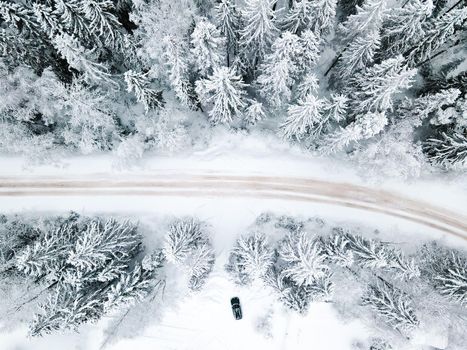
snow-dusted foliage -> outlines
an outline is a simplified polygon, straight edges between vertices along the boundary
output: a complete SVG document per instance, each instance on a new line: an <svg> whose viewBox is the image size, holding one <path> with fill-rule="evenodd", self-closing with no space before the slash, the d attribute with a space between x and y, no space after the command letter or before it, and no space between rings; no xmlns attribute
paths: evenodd
<svg viewBox="0 0 467 350"><path fill-rule="evenodd" d="M362 298L362 303L372 308L378 317L382 319L391 326L402 332L409 332L416 328L419 324L419 321L416 315L410 296L386 283L379 282L369 286L366 294Z"/></svg>
<svg viewBox="0 0 467 350"><path fill-rule="evenodd" d="M183 268L189 275L189 287L193 290L199 290L205 281L212 269L215 259L210 240L206 228L205 224L193 218L176 219L170 226L169 226L163 250L163 253L168 261Z"/></svg>
<svg viewBox="0 0 467 350"><path fill-rule="evenodd" d="M308 234L304 232L296 232L288 235L281 243L279 249L279 255L282 260L287 263L287 267L280 273L290 278L299 285L306 284L310 285L316 280L325 277L328 273L329 268L325 263L326 256L320 242L314 239Z"/></svg>
<svg viewBox="0 0 467 350"><path fill-rule="evenodd" d="M195 60L195 64L202 76L205 76L212 73L214 69L224 65L225 45L224 39L221 35L218 29L213 24L206 20L198 22L191 35L192 53Z"/></svg>
<svg viewBox="0 0 467 350"><path fill-rule="evenodd" d="M226 268L234 277L237 283L246 284L264 277L272 265L273 263L273 252L270 246L268 245L266 237L263 233L255 232L254 234L240 237L237 241L236 244L229 257L229 262Z"/></svg>
<svg viewBox="0 0 467 350"><path fill-rule="evenodd" d="M200 98L202 103L211 106L208 112L211 122L215 124L220 123L230 124L238 114L239 115L242 109L246 106L245 97L245 90L246 84L243 83L241 76L236 74L235 69L224 67L214 69L213 74L206 79L199 80L196 85L196 91Z"/></svg>
<svg viewBox="0 0 467 350"><path fill-rule="evenodd" d="M150 83L147 78L147 74L139 73L130 70L125 73L125 81L127 85L127 92L134 92L138 102L142 103L147 113L151 109L158 108L162 107L164 103L162 96L162 92L151 88Z"/></svg>

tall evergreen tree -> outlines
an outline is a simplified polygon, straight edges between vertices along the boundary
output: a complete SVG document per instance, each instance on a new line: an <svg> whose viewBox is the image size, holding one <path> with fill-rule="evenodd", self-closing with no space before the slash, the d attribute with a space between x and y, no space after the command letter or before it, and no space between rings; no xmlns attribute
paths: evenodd
<svg viewBox="0 0 467 350"><path fill-rule="evenodd" d="M386 12L382 32L382 56L387 57L402 54L409 49L425 36L426 24L432 13L433 9L433 4L432 0L410 0L402 7L394 8Z"/></svg>
<svg viewBox="0 0 467 350"><path fill-rule="evenodd" d="M452 37L456 27L462 25L465 21L467 17L467 6L459 9L455 9L431 20L423 38L417 42L415 44L412 48L404 52L404 55L407 59L409 66L416 66L416 65L424 62L432 57L436 52L439 49Z"/></svg>
<svg viewBox="0 0 467 350"><path fill-rule="evenodd" d="M240 47L245 58L254 67L258 59L264 55L274 39L278 31L276 24L276 15L273 6L276 0L245 0L246 5L242 13L242 17L244 20L244 26L240 31Z"/></svg>
<svg viewBox="0 0 467 350"><path fill-rule="evenodd" d="M234 117L239 115L244 107L246 107L245 98L246 93L244 89L247 85L243 83L241 77L237 74L233 68L221 67L215 69L212 75L205 79L197 81L196 86L196 90L202 102L211 106L208 112L211 122L215 124L220 123L230 124L234 119Z"/></svg>
<svg viewBox="0 0 467 350"><path fill-rule="evenodd" d="M224 64L225 42L224 38L220 34L219 30L211 23L205 19L199 21L196 25L191 36L192 52L196 66L202 75L205 76L212 73L213 69L219 67Z"/></svg>
<svg viewBox="0 0 467 350"><path fill-rule="evenodd" d="M261 95L268 100L271 105L278 108L282 103L290 101L291 95L291 88L297 75L299 67L298 60L302 54L302 48L300 44L300 40L298 36L289 32L284 32L282 36L276 39L271 48L271 53L265 56L264 62L260 67L261 73L258 78L257 81Z"/></svg>

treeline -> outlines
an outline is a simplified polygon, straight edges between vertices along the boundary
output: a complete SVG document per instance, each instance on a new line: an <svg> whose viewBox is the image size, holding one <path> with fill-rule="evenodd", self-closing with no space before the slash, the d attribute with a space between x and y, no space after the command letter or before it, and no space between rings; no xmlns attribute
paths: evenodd
<svg viewBox="0 0 467 350"><path fill-rule="evenodd" d="M125 0L20 0L0 2L1 91L5 101L0 108L2 127L0 144L5 151L39 155L60 148L86 153L114 150L123 158L138 159L147 151L163 149L176 150L191 145L189 136L201 128L210 131L202 122L202 114L212 124L226 124L233 130L273 129L280 137L321 153L346 152L367 170L380 169L385 175L417 176L427 163L447 169L464 168L467 158L465 41L467 9L465 1L414 0L390 2L383 0L352 1L348 0L249 0L245 1Z"/></svg>

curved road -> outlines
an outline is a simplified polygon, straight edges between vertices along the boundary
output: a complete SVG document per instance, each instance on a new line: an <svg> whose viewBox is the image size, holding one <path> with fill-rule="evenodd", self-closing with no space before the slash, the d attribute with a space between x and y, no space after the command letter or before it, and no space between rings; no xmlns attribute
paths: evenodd
<svg viewBox="0 0 467 350"><path fill-rule="evenodd" d="M0 177L0 197L25 196L147 196L234 197L249 197L323 203L381 213L391 216L401 218L432 227L444 232L467 240L467 217L461 214L395 193L363 186L346 183L340 183L306 178L227 175L211 175L156 174L138 176L122 179L115 176L100 175L84 178L24 177L20 178Z"/></svg>

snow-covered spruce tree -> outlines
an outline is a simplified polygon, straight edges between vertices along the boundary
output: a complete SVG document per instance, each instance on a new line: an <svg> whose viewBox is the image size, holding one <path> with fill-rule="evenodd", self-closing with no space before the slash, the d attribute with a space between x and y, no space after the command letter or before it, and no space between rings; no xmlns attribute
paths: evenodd
<svg viewBox="0 0 467 350"><path fill-rule="evenodd" d="M297 104L289 106L287 116L287 118L284 123L280 125L280 134L286 139L295 139L299 141L308 135L315 136L319 134L322 128L323 111L325 102L321 99L317 98L313 95L309 93L305 98L298 101Z"/></svg>
<svg viewBox="0 0 467 350"><path fill-rule="evenodd" d="M129 272L125 272L120 275L116 283L112 284L107 293L107 296L103 308L105 312L120 307L131 305L141 300L151 292L160 281L155 278L154 270L145 270L142 265L138 264Z"/></svg>
<svg viewBox="0 0 467 350"><path fill-rule="evenodd" d="M467 259L457 252L453 251L448 260L444 263L444 267L440 269L432 276L436 289L443 295L465 307L467 307Z"/></svg>
<svg viewBox="0 0 467 350"><path fill-rule="evenodd" d="M246 122L248 124L253 125L257 123L259 121L266 119L266 113L263 105L261 102L253 101L252 101L248 107L247 107L243 113L243 118Z"/></svg>
<svg viewBox="0 0 467 350"><path fill-rule="evenodd" d="M86 42L92 41L96 34L89 26L89 21L80 10L81 8L81 0L54 0L54 6L55 4L54 14L59 17L60 21L66 30L72 35L77 38Z"/></svg>
<svg viewBox="0 0 467 350"><path fill-rule="evenodd" d="M425 141L423 147L425 153L432 164L448 169L457 168L463 168L467 163L467 136L460 132L452 131L449 133L441 133L439 138L430 138Z"/></svg>
<svg viewBox="0 0 467 350"><path fill-rule="evenodd" d="M319 81L315 74L311 73L308 73L302 78L300 83L296 86L295 93L295 98L298 100L304 100L306 99L308 95L316 94L318 92L319 88Z"/></svg>
<svg viewBox="0 0 467 350"><path fill-rule="evenodd" d="M107 0L82 0L81 3L80 10L89 23L90 28L92 28L92 32L98 35L98 36L106 46L121 49L125 47L125 39L121 29L120 31L121 26L116 16L112 12L114 9L114 2Z"/></svg>
<svg viewBox="0 0 467 350"><path fill-rule="evenodd" d="M215 16L218 27L222 35L226 38L227 60L227 65L230 66L230 58L229 54L231 49L235 55L238 50L238 45L240 25L240 16L236 8L235 2L232 0L220 0L218 4L215 9Z"/></svg>
<svg viewBox="0 0 467 350"><path fill-rule="evenodd" d="M184 219L178 219L171 224L169 228L163 250L163 254L168 261L179 266L189 274L188 286L191 290L195 291L201 288L212 269L215 261L215 257L210 240L206 232L203 224L193 218L188 218Z"/></svg>
<svg viewBox="0 0 467 350"><path fill-rule="evenodd" d="M346 236L339 232L336 232L324 241L324 246L326 253L327 258L333 263L343 267L350 267L354 262L354 256L352 250L349 248L350 242Z"/></svg>
<svg viewBox="0 0 467 350"><path fill-rule="evenodd" d="M44 275L53 274L61 269L65 265L69 250L71 249L74 230L68 225L63 225L52 231L46 232L44 236L31 245L26 246L22 251L16 254L15 262L15 266L20 272L33 277L39 277Z"/></svg>
<svg viewBox="0 0 467 350"><path fill-rule="evenodd" d="M289 234L287 236L281 243L278 250L279 256L286 264L285 268L281 273L290 278L299 285L304 284L311 285L315 279L327 276L329 267L325 263L326 255L324 250L319 241L315 240L303 231Z"/></svg>
<svg viewBox="0 0 467 350"><path fill-rule="evenodd" d="M337 55L325 74L325 77L339 61L342 56L347 50L352 42L360 38L374 38L379 34L383 21L383 16L386 6L386 0L366 0L361 7L357 5L357 13L349 16L344 23L339 24L337 31L338 35L337 37L342 46L342 48ZM338 74L334 77L340 82L345 84L345 79L341 79ZM355 43L353 48L355 52Z"/></svg>
<svg viewBox="0 0 467 350"><path fill-rule="evenodd" d="M241 237L237 240L236 244L229 257L229 262L226 266L226 268L233 276L236 282L240 284L248 284L265 276L267 272L271 267L273 263L273 252L267 241L266 236L258 231L251 235Z"/></svg>
<svg viewBox="0 0 467 350"><path fill-rule="evenodd" d="M288 109L288 115L286 120L280 127L280 134L287 139L295 139L299 141L305 138L312 140L319 138L326 131L331 128L332 124L336 124L344 119L346 111L348 99L343 95L332 95L330 100L317 98L310 93L305 98L299 99L296 105L290 105ZM302 86L303 82L299 87L299 90Z"/></svg>
<svg viewBox="0 0 467 350"><path fill-rule="evenodd" d="M191 51L193 55L195 65L202 76L211 75L214 69L224 65L225 59L225 38L221 36L220 31L211 23L206 19L201 19L196 25L191 35L191 43L192 47Z"/></svg>
<svg viewBox="0 0 467 350"><path fill-rule="evenodd" d="M200 290L206 281L206 279L212 270L215 262L215 257L214 253L210 244L204 243L204 244L196 247L193 251L187 264L189 267L190 280L188 285L191 290L196 291Z"/></svg>
<svg viewBox="0 0 467 350"><path fill-rule="evenodd" d="M335 23L336 10L337 0L316 0L312 1L311 16L311 25L309 28L319 35L319 37L326 35L330 32L333 27Z"/></svg>
<svg viewBox="0 0 467 350"><path fill-rule="evenodd" d="M355 74L350 81L347 90L351 103L351 109L355 115L362 113L375 112L384 112L388 110L392 110L393 96L402 90L410 87L416 73L416 69L409 69L405 66L403 56L396 56L398 57L388 59L371 67L360 73Z"/></svg>
<svg viewBox="0 0 467 350"><path fill-rule="evenodd" d="M147 113L151 109L155 109L160 108L164 105L164 101L162 95L162 91L153 89L150 87L150 83L147 77L147 73L145 74L136 72L132 70L128 70L124 75L127 86L127 92L134 92L138 102L142 103Z"/></svg>
<svg viewBox="0 0 467 350"><path fill-rule="evenodd" d="M310 28L313 14L314 6L314 2L309 0L296 0L298 1L293 1L293 5L288 11L285 17L282 21L281 26L282 28L295 34L299 34L303 31Z"/></svg>
<svg viewBox="0 0 467 350"><path fill-rule="evenodd" d="M242 12L242 17L244 24L240 31L240 39L239 43L241 54L243 59L243 63L247 68L254 69L258 61L265 54L278 32L276 24L276 15L273 6L276 0L245 0L245 7Z"/></svg>
<svg viewBox="0 0 467 350"><path fill-rule="evenodd" d="M202 245L208 241L202 223L193 218L187 218L185 219L177 219L169 226L163 250L165 256L169 262L181 263L186 260L194 247Z"/></svg>
<svg viewBox="0 0 467 350"><path fill-rule="evenodd" d="M298 36L289 32L284 32L281 37L277 38L271 46L271 53L267 54L264 59L264 63L260 67L261 74L257 77L257 82L260 94L268 101L271 106L278 107L290 100L291 96L291 88L298 73L299 65L298 60L302 53L302 47Z"/></svg>
<svg viewBox="0 0 467 350"><path fill-rule="evenodd" d="M410 0L401 7L397 7L385 12L385 15L382 30L382 51L381 56L387 58L396 55L403 54L425 36L426 22L431 15L434 7L432 0Z"/></svg>
<svg viewBox="0 0 467 350"><path fill-rule="evenodd" d="M378 32L381 28L383 21L383 17L386 6L386 0L366 0L361 7L356 5L357 13L349 16L345 22L339 25L339 32L341 36L341 41L346 44L361 36L366 36L371 32Z"/></svg>
<svg viewBox="0 0 467 350"><path fill-rule="evenodd" d="M370 284L366 294L362 298L363 305L370 306L377 316L392 327L404 333L408 333L415 329L420 324L415 312L412 301L407 294L386 283L379 282L371 285Z"/></svg>
<svg viewBox="0 0 467 350"><path fill-rule="evenodd" d="M232 122L236 116L238 116L246 105L245 98L246 93L244 89L247 85L242 82L241 76L237 75L234 68L222 67L215 68L213 74L206 79L201 79L196 82L196 92L199 96L202 103L207 104L210 108L208 112L210 119L213 124L221 123L228 124Z"/></svg>
<svg viewBox="0 0 467 350"><path fill-rule="evenodd" d="M282 269L281 269L274 266L269 269L267 274L263 278L265 284L273 289L278 295L280 301L287 307L302 314L306 313L311 302L317 301L315 302L329 301L332 297L334 286L330 279L332 274L327 274L321 277L316 278L309 284L298 284L291 278L284 273Z"/></svg>
<svg viewBox="0 0 467 350"><path fill-rule="evenodd" d="M64 329L72 329L76 330L78 326L84 323L97 321L103 314L103 295L97 291L90 293L83 293L68 285L61 285L48 297L46 302L40 305L42 312L37 314L29 329L30 336L40 336Z"/></svg>
<svg viewBox="0 0 467 350"><path fill-rule="evenodd" d="M94 62L91 58L92 52L87 51L83 46L81 46L77 39L65 33L63 33L53 37L52 43L60 54L68 63L71 67L84 74L84 78L90 82L99 81L112 82L108 68L103 64Z"/></svg>
<svg viewBox="0 0 467 350"><path fill-rule="evenodd" d="M372 64L374 60L375 51L379 50L380 44L380 38L378 30L371 30L367 34L359 36L353 41L349 43L346 49L342 54L340 61L337 67L339 77L344 83L355 73L364 69Z"/></svg>
<svg viewBox="0 0 467 350"><path fill-rule="evenodd" d="M36 20L35 20L33 11L29 8L26 7L21 4L7 1L0 1L0 15L6 23L17 28L21 33L27 36L31 35L35 37L40 37L40 27Z"/></svg>
<svg viewBox="0 0 467 350"><path fill-rule="evenodd" d="M110 219L104 223L98 220L93 221L89 223L85 231L80 234L73 245L68 254L67 263L79 269L86 270L94 270L105 265L109 261L113 260L122 261L126 261L137 253L141 243L141 237L135 225L127 221L119 222L113 219Z"/></svg>
<svg viewBox="0 0 467 350"><path fill-rule="evenodd" d="M320 39L312 30L306 30L301 33L300 37L300 41L301 51L297 52L300 54L296 57L299 67L299 75L303 74L302 71L306 74L312 74L320 55Z"/></svg>
<svg viewBox="0 0 467 350"><path fill-rule="evenodd" d="M167 35L163 39L163 56L167 69L168 80L176 96L182 104L192 109L196 109L197 105L196 96L192 85L189 80L189 65L187 61L187 50L182 42L174 36Z"/></svg>
<svg viewBox="0 0 467 350"><path fill-rule="evenodd" d="M430 59L436 52L439 49L451 38L455 31L456 26L460 26L467 19L467 6L459 9L455 9L431 20L423 38L414 44L411 48L404 52L404 55L407 59L409 66L416 66Z"/></svg>

